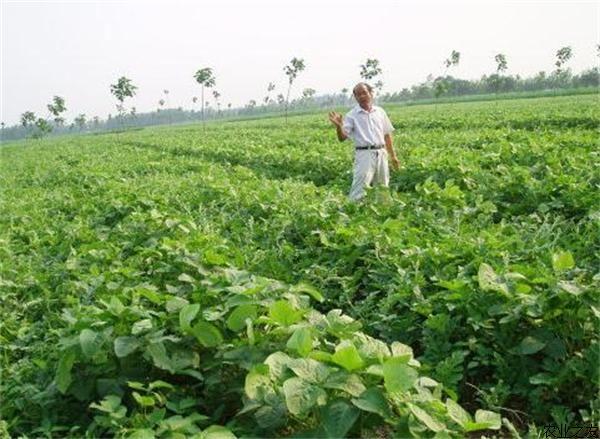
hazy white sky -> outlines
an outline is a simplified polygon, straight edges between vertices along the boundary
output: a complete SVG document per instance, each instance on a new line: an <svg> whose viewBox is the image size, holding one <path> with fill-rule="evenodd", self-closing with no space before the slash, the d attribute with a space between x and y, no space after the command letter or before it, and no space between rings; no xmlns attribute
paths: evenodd
<svg viewBox="0 0 600 439"><path fill-rule="evenodd" d="M128 107L136 106L138 113L156 109L164 88L169 90L169 106L190 108L192 96L199 96L200 88L192 77L196 70L210 65L214 70L222 102L240 106L252 99L262 100L270 80L277 85L276 93L283 92L286 85L283 67L294 56L304 58L307 66L294 84L292 95L297 97L306 86L321 93L338 91L359 81L359 65L369 57L379 58L383 71L384 91L399 90L424 80L429 73L442 74L444 60L454 48L462 53L460 66L450 73L463 78L473 78L495 70L494 54L505 53L508 60L508 73L526 75L552 70L556 49L569 44L575 53L569 65L575 72L598 64L595 45L600 42L600 2L554 1L464 1L428 2L380 0L226 1L180 1L94 0L54 1L0 0L1 50L1 98L0 119L9 125L18 122L21 113L29 109L46 116L46 106L55 94L66 98L68 120L80 113L105 118L108 113L115 113L115 101L108 88L119 76L126 75L139 87L137 96L125 102Z"/></svg>

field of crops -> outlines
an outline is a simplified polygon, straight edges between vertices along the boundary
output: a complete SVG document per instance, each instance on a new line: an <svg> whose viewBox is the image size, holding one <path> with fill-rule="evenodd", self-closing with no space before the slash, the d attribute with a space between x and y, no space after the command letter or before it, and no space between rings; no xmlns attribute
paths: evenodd
<svg viewBox="0 0 600 439"><path fill-rule="evenodd" d="M299 436L306 437L425 437L506 436L540 432L544 425L599 422L600 216L599 134L600 112L597 95L386 108L396 129L395 142L403 168L392 175L390 190L372 190L363 203L353 204L347 198L352 173L352 146L338 142L325 114L291 117L287 127L280 118L148 129L111 134L63 137L5 145L0 151L0 304L1 394L0 433L33 437L191 437L206 438Z"/></svg>

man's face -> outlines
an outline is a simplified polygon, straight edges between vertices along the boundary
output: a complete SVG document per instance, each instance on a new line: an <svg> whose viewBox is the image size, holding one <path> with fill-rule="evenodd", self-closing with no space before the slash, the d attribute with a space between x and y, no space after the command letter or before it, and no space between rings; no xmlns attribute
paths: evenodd
<svg viewBox="0 0 600 439"><path fill-rule="evenodd" d="M354 97L361 107L367 107L371 105L372 100L372 96L367 87L361 84L355 88L354 93Z"/></svg>

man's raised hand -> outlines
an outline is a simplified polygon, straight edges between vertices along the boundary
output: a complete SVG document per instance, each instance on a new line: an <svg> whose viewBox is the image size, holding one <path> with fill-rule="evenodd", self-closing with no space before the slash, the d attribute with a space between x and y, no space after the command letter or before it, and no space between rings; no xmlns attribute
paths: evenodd
<svg viewBox="0 0 600 439"><path fill-rule="evenodd" d="M342 125L342 116L340 113L334 112L333 111L329 113L329 119L331 123L338 127L341 127Z"/></svg>

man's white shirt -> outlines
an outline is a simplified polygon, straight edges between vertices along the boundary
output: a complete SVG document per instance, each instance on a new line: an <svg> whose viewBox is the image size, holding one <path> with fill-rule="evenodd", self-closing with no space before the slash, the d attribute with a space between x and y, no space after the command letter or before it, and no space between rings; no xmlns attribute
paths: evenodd
<svg viewBox="0 0 600 439"><path fill-rule="evenodd" d="M373 106L370 112L366 111L357 104L353 109L346 114L343 123L343 130L354 142L355 146L361 147L366 146L385 145L384 135L393 133L394 129L386 113L381 107Z"/></svg>

